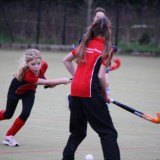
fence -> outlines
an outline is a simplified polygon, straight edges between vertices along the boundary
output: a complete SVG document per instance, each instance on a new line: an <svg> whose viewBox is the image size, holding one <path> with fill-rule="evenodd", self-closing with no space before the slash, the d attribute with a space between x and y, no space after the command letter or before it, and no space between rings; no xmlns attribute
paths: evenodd
<svg viewBox="0 0 160 160"><path fill-rule="evenodd" d="M9 40L15 43L25 43L30 44L34 43L39 44L67 44L69 45L77 42L77 40L81 38L86 29L88 8L85 6L81 6L78 8L70 7L66 5L59 5L57 6L53 3L40 5L36 4L35 6L23 1L18 1L15 3L9 3L1 6L0 23L0 39L1 43L5 42L5 39ZM120 4L118 15L114 6L110 7L111 6L104 7L106 10L108 15L112 22L113 28L113 44L116 40L116 35L119 42L122 41L126 43L133 41L143 41L149 40L146 42L157 44L155 45L160 45L159 35L160 36L159 30L160 28L160 17L158 16L160 11L159 9L151 8L150 10L146 8L141 8L140 10L136 10L131 6L125 5L121 6ZM117 17L119 23L117 31ZM116 34L118 30L118 37Z"/></svg>

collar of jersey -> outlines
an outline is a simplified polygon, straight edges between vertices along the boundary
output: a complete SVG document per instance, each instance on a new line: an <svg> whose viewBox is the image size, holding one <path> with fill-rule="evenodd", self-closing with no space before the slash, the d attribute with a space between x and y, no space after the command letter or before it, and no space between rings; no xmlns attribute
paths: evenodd
<svg viewBox="0 0 160 160"><path fill-rule="evenodd" d="M104 38L98 37L94 37L93 40L95 40L99 41L104 42Z"/></svg>

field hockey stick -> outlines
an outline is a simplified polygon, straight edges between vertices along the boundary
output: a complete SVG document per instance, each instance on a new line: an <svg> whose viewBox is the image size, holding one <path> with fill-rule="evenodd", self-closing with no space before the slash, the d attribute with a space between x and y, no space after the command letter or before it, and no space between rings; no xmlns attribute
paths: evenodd
<svg viewBox="0 0 160 160"><path fill-rule="evenodd" d="M120 60L117 58L113 58L113 60L115 63L115 64L109 67L107 67L106 72L107 73L109 73L109 71L112 71L119 68L121 64ZM114 52L117 52L118 48L114 45L112 45L112 49L111 54L113 55Z"/></svg>
<svg viewBox="0 0 160 160"><path fill-rule="evenodd" d="M51 86L50 85L46 85L45 84L44 89L51 88ZM74 78L70 78L70 82L72 79Z"/></svg>
<svg viewBox="0 0 160 160"><path fill-rule="evenodd" d="M126 110L132 113L137 116L142 118L148 121L158 124L160 124L160 112L157 113L157 117L156 118L149 115L141 112L132 108L132 107L126 105L116 101L112 99L111 98L111 102L116 105L124 109L125 110Z"/></svg>
<svg viewBox="0 0 160 160"><path fill-rule="evenodd" d="M109 72L119 68L121 66L121 62L116 56L114 59L113 57L113 62L114 60L115 64L109 67L107 67L106 72L106 73L110 73Z"/></svg>

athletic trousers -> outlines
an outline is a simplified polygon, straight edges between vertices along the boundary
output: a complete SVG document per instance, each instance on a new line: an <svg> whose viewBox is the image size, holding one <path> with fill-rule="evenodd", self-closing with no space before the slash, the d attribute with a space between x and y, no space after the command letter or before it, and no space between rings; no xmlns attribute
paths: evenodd
<svg viewBox="0 0 160 160"><path fill-rule="evenodd" d="M20 85L21 84L15 77L11 82L11 84L10 84L8 92L7 97L6 109L3 116L4 116L5 119L9 119L12 118L13 115L15 111L18 104L19 100L22 100L22 111L19 117L21 120L26 121L28 118L30 114L34 103L35 97L35 92L33 91L28 91L25 93L21 95L22 94L17 94L15 93L17 89Z"/></svg>
<svg viewBox="0 0 160 160"><path fill-rule="evenodd" d="M70 99L69 105L71 113L70 116L70 135L67 143L64 149L63 154L63 160L74 160L75 154L76 149L86 136L87 132L87 122L88 122L94 131L99 135L101 143L103 153L104 157L104 160L120 160L120 154L118 145L117 140L117 136L118 136L117 132L114 127L113 124L111 117L109 113L108 108L104 99L102 96L95 96L91 98L87 98L77 97L71 96Z"/></svg>

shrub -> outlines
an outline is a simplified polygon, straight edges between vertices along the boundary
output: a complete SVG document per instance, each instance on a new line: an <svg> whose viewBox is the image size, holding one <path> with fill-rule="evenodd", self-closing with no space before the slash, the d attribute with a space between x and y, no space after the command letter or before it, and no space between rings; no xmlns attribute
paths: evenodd
<svg viewBox="0 0 160 160"><path fill-rule="evenodd" d="M139 44L149 44L150 42L150 35L146 32L142 33L142 34L139 40Z"/></svg>

